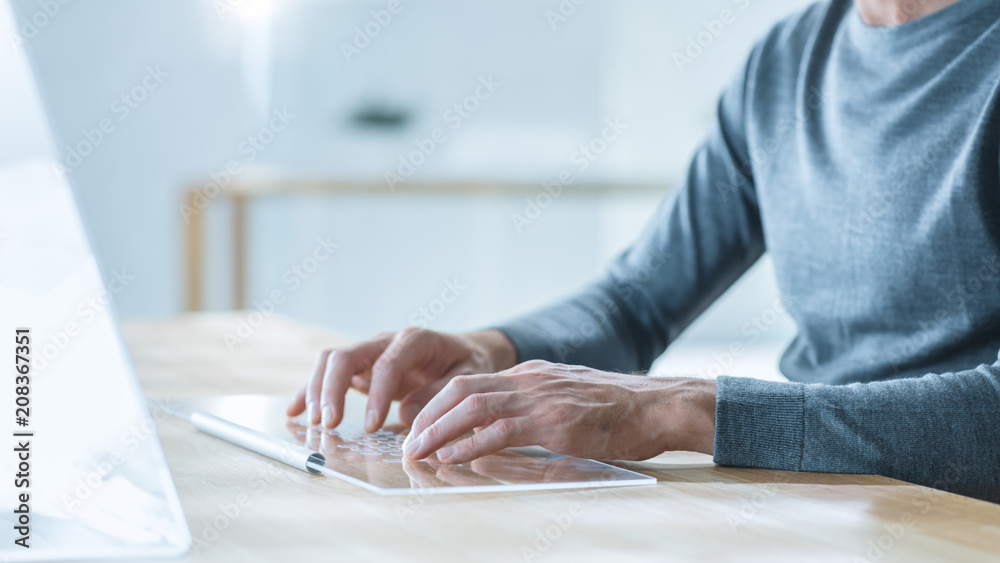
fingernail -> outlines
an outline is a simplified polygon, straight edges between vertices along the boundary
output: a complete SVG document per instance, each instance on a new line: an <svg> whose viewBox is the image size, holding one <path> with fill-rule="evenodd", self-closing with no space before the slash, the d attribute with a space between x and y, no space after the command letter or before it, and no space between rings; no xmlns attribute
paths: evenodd
<svg viewBox="0 0 1000 563"><path fill-rule="evenodd" d="M365 428L371 430L375 430L374 426L376 425L377 414L373 409L367 412L365 423Z"/></svg>
<svg viewBox="0 0 1000 563"><path fill-rule="evenodd" d="M323 413L322 420L324 427L330 428L333 421L333 407L329 405L323 408Z"/></svg>
<svg viewBox="0 0 1000 563"><path fill-rule="evenodd" d="M421 409L419 405L415 404L410 404L403 407L400 412L400 415L404 422L412 423L416 418L418 416Z"/></svg>
<svg viewBox="0 0 1000 563"><path fill-rule="evenodd" d="M437 455L438 459L443 462L447 462L447 458L450 458L455 452L455 446L447 446L437 451Z"/></svg>
<svg viewBox="0 0 1000 563"><path fill-rule="evenodd" d="M315 401L310 401L307 408L308 416L308 424L316 424L318 417L318 413L317 406Z"/></svg>
<svg viewBox="0 0 1000 563"><path fill-rule="evenodd" d="M423 439L422 435L418 436L408 443L404 444L404 454L409 457L413 455L418 450Z"/></svg>

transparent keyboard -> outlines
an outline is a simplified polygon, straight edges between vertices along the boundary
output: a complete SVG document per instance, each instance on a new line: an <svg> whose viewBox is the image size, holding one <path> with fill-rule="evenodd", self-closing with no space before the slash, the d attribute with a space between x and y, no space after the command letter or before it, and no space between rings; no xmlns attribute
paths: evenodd
<svg viewBox="0 0 1000 563"><path fill-rule="evenodd" d="M174 410L186 416L195 411L207 412L258 431L308 448L325 456L325 464L321 472L380 494L420 495L446 493L503 492L522 490L545 490L655 484L657 479L594 461L566 457L544 451L517 449L503 451L461 465L444 465L432 455L421 461L402 457L402 447L408 428L399 424L391 424L374 433L365 433L363 427L366 398L353 392L348 395L343 423L335 429L304 425L302 416L290 420L284 413L291 398L285 396L263 395L243 395L175 401ZM389 422L396 423L394 415Z"/></svg>
<svg viewBox="0 0 1000 563"><path fill-rule="evenodd" d="M292 431L307 447L311 447L321 452L337 451L337 457L350 458L357 456L365 457L367 461L378 460L393 463L399 463L403 460L402 447L406 434L405 427L387 427L373 433L366 433L359 427L344 425L335 429L325 429L315 426L309 427L303 426L300 419L297 424L290 425Z"/></svg>

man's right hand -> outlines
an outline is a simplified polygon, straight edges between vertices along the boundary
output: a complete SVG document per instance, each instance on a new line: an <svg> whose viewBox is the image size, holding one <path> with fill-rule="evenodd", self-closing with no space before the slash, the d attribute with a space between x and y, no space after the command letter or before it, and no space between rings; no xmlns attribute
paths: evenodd
<svg viewBox="0 0 1000 563"><path fill-rule="evenodd" d="M400 400L400 419L405 424L411 424L425 404L439 392L453 376L496 373L516 365L516 350L508 338L501 332L493 330L457 335L445 334L417 328L408 328L398 332L382 333L369 340L352 346L321 351L310 380L298 394L287 410L288 416L297 416L305 411L308 423L334 429L342 421L347 390L352 387L369 395L364 427L367 432L374 432L384 424L392 400Z"/></svg>

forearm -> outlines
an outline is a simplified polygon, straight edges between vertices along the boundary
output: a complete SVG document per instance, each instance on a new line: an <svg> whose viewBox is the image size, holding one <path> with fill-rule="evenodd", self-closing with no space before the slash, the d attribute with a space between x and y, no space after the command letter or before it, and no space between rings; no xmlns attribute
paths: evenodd
<svg viewBox="0 0 1000 563"><path fill-rule="evenodd" d="M834 473L877 474L1000 502L1000 363L952 374L930 375L920 378L841 386L767 382L749 379L723 377L718 380L714 453L717 464Z"/></svg>

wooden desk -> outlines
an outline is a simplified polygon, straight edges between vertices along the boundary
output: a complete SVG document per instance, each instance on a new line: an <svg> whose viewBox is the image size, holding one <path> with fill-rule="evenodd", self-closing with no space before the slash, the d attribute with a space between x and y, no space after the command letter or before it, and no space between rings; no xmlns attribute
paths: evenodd
<svg viewBox="0 0 1000 563"><path fill-rule="evenodd" d="M583 560L714 561L875 561L962 561L1000 561L1000 506L880 477L801 473L716 467L706 455L687 453L666 454L648 462L628 465L659 480L655 487L558 492L384 498L332 478L311 477L196 432L187 424L169 419L158 421L160 436L194 536L203 542L191 561L579 561ZM227 393L292 393L304 381L319 348L344 342L337 334L274 317L262 324L245 343L229 351L221 335L235 330L235 315L197 314L171 320L125 323L124 331L147 395L154 398L203 396ZM238 516L228 517L223 508L241 502Z"/></svg>

